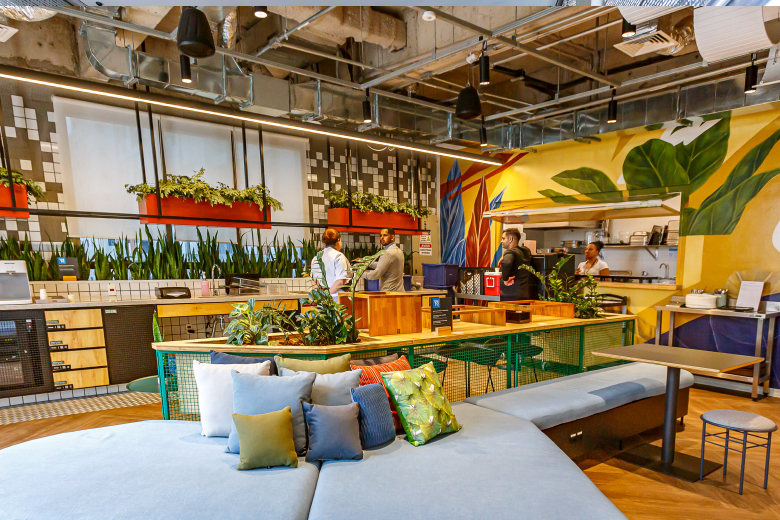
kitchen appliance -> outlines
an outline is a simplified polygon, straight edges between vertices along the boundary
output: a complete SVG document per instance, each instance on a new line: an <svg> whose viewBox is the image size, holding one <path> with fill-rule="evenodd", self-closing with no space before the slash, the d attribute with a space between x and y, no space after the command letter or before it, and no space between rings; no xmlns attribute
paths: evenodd
<svg viewBox="0 0 780 520"><path fill-rule="evenodd" d="M484 294L487 296L500 296L501 290L501 273L493 272L486 272L484 275Z"/></svg>
<svg viewBox="0 0 780 520"><path fill-rule="evenodd" d="M0 398L49 392L54 390L47 343L45 321L42 312L20 311L0 312Z"/></svg>
<svg viewBox="0 0 780 520"><path fill-rule="evenodd" d="M576 259L574 255L557 253L553 254L532 255L532 262L534 269L543 276L547 276L563 257L568 259L558 272L560 277L574 277L574 273L576 268ZM537 279L538 283L538 296L541 297L545 295L546 291L543 283Z"/></svg>
<svg viewBox="0 0 780 520"><path fill-rule="evenodd" d="M717 308L718 295L712 294L698 294L692 293L685 296L685 307L701 309L713 309Z"/></svg>
<svg viewBox="0 0 780 520"><path fill-rule="evenodd" d="M606 244L609 242L609 237L607 232L602 229L597 230L593 230L586 232L586 238L585 245L595 242L600 241Z"/></svg>
<svg viewBox="0 0 780 520"><path fill-rule="evenodd" d="M620 231L619 234L619 243L624 244L629 244L631 236L631 232L627 231Z"/></svg>
<svg viewBox="0 0 780 520"><path fill-rule="evenodd" d="M23 260L14 260L12 261L0 261L0 304L28 304L33 303L25 261Z"/></svg>
<svg viewBox="0 0 780 520"><path fill-rule="evenodd" d="M158 287L154 289L156 298L161 299L184 299L191 298L191 293L188 287Z"/></svg>
<svg viewBox="0 0 780 520"><path fill-rule="evenodd" d="M631 236L629 240L629 245L634 246L643 246L648 245L649 237L649 233L641 231L635 231Z"/></svg>
<svg viewBox="0 0 780 520"><path fill-rule="evenodd" d="M579 240L566 240L561 242L561 246L564 248L577 248L581 246L582 242Z"/></svg>
<svg viewBox="0 0 780 520"><path fill-rule="evenodd" d="M673 246L677 246L679 242L679 220L672 220L667 223L664 239L662 243L668 245Z"/></svg>

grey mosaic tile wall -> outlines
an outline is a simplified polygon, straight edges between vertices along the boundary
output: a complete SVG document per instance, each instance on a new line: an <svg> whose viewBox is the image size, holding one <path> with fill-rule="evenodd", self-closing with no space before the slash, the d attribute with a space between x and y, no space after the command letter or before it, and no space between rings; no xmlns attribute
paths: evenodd
<svg viewBox="0 0 780 520"><path fill-rule="evenodd" d="M15 84L5 84L0 92L0 100L2 104L2 125L1 130L7 141L11 168L19 171L24 176L39 183L46 194L46 200L32 203L30 206L45 209L60 209L64 207L63 201L62 174L58 144L58 137L54 116L50 89L44 89ZM32 242L61 242L66 236L65 217L31 215L29 219L0 218L0 237L15 237L22 240L26 238Z"/></svg>
<svg viewBox="0 0 780 520"><path fill-rule="evenodd" d="M310 212L313 223L326 224L328 203L322 194L323 190L347 189L347 178L352 190L371 193L389 198L394 202L417 202L418 192L421 205L430 208L435 216L437 208L436 200L437 164L435 156L387 148L378 151L363 143L352 143L348 153L346 140L311 137L308 159L311 172L308 176ZM343 233L342 240L351 247L357 244L378 243L378 238L375 234L353 233ZM411 250L411 236L398 236L397 240L404 249ZM419 189L413 186L414 179L419 181ZM415 179L415 168L419 174L419 179ZM314 230L315 238L321 233Z"/></svg>

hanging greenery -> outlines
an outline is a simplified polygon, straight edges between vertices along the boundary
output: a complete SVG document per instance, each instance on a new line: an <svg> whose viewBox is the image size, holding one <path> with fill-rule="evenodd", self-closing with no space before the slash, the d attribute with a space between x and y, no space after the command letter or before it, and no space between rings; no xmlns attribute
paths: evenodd
<svg viewBox="0 0 780 520"><path fill-rule="evenodd" d="M207 201L213 206L219 204L230 206L235 202L255 203L261 210L265 208L263 201L264 194L268 206L275 211L282 211L282 204L271 196L269 190L263 186L253 186L240 190L232 188L220 182L218 182L216 189L201 179L206 169L202 168L192 176L168 175L166 180L160 182L159 186L161 197L177 197L185 199L193 199L198 202ZM146 195L153 195L157 193L155 186L143 183L136 185L125 185L127 192L135 195L140 203Z"/></svg>
<svg viewBox="0 0 780 520"><path fill-rule="evenodd" d="M29 203L45 199L45 193L38 182L37 182L24 178L21 173L15 170L11 170L13 181L15 185L22 185L26 188L28 200ZM0 168L0 185L10 187L7 168Z"/></svg>
<svg viewBox="0 0 780 520"><path fill-rule="evenodd" d="M388 212L405 213L410 215L415 218L420 218L431 214L431 210L426 207L417 207L407 202L397 203L392 202L389 198L369 193L357 192L352 192L351 195L352 208L365 212L378 212L383 213ZM344 188L336 191L323 190L323 195L330 203L331 208L349 208L350 195Z"/></svg>

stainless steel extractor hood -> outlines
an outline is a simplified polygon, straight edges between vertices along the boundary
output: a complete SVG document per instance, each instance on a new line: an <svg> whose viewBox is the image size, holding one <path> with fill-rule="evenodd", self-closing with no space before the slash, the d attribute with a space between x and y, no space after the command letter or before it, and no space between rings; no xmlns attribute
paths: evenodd
<svg viewBox="0 0 780 520"><path fill-rule="evenodd" d="M614 219L679 216L679 193L640 193L623 191L605 194L577 195L503 202L499 208L485 212L484 217L506 224L520 224L530 229L537 228L581 228L598 227L598 221Z"/></svg>

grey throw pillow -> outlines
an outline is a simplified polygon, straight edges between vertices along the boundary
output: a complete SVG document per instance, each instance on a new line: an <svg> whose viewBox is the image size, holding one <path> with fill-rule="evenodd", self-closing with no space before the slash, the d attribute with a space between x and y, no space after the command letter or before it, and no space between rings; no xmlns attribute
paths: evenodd
<svg viewBox="0 0 780 520"><path fill-rule="evenodd" d="M355 403L339 406L326 406L303 403L303 407L309 436L309 449L306 455L306 462L333 460L361 460L363 456L360 439L358 418L359 410L359 405Z"/></svg>
<svg viewBox="0 0 780 520"><path fill-rule="evenodd" d="M352 403L350 390L360 386L360 378L362 373L362 369L352 371L329 374L316 374L311 394L311 404L330 406L345 405ZM280 368L280 375L286 377L309 373L313 375L313 372L298 372L284 368Z"/></svg>
<svg viewBox="0 0 780 520"><path fill-rule="evenodd" d="M291 377L279 377L257 376L243 377L247 375L232 370L233 384L233 413L245 415L253 415L264 414L281 410L289 406L291 409L293 425L293 438L296 451L301 456L306 450L306 425L302 407L302 403L309 403L311 396L312 387L315 377L315 373L304 373ZM227 451L233 453L240 453L239 441L235 423L233 423L229 434Z"/></svg>

